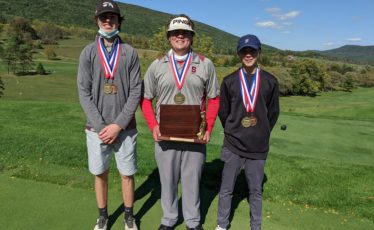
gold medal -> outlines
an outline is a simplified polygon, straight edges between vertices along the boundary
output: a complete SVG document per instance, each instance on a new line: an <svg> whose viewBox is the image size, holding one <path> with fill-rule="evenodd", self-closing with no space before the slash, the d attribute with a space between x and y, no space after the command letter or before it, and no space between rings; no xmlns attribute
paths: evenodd
<svg viewBox="0 0 374 230"><path fill-rule="evenodd" d="M104 93L107 94L111 94L112 92L112 84L106 83L104 85Z"/></svg>
<svg viewBox="0 0 374 230"><path fill-rule="evenodd" d="M255 126L257 123L257 118L256 117L252 115L251 117L250 115L250 118L251 126Z"/></svg>
<svg viewBox="0 0 374 230"><path fill-rule="evenodd" d="M115 84L111 84L111 93L113 94L117 94L118 88L117 90L117 86Z"/></svg>
<svg viewBox="0 0 374 230"><path fill-rule="evenodd" d="M241 121L242 126L246 128L250 127L251 121L250 123L250 118L247 116L245 116Z"/></svg>
<svg viewBox="0 0 374 230"><path fill-rule="evenodd" d="M175 95L174 98L174 102L178 105L183 104L185 101L185 96L181 93L179 93Z"/></svg>
<svg viewBox="0 0 374 230"><path fill-rule="evenodd" d="M257 118L254 116L245 116L241 121L242 126L246 128L253 126L255 126L257 123Z"/></svg>

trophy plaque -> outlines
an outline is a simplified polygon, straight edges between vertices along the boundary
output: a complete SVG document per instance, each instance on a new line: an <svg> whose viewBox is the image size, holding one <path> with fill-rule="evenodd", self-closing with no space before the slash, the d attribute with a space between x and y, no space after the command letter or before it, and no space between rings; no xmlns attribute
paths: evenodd
<svg viewBox="0 0 374 230"><path fill-rule="evenodd" d="M205 117L205 112L201 112L200 105L160 105L160 131L161 135L159 138L160 140L175 141L197 143L207 143L203 139L205 131L206 124Z"/></svg>

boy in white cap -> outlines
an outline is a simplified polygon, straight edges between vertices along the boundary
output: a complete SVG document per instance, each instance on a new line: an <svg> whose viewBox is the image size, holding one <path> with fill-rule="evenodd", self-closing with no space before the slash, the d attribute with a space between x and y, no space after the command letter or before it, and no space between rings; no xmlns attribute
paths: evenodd
<svg viewBox="0 0 374 230"><path fill-rule="evenodd" d="M239 39L237 47L237 53L242 63L242 67L233 73L225 77L221 85L221 91L219 115L224 131L224 142L221 153L221 160L224 161L224 168L222 174L222 180L219 195L218 211L217 220L218 225L216 230L228 230L231 207L232 195L237 177L243 167L245 172L249 192L250 214L250 222L251 230L260 230L262 217L262 186L264 175L264 169L265 163L269 149L269 142L270 134L276 122L279 115L279 96L277 79L269 73L259 68L257 63L261 52L261 41L254 35L245 35Z"/></svg>
<svg viewBox="0 0 374 230"><path fill-rule="evenodd" d="M178 219L178 183L180 178L182 186L182 207L184 220L188 229L203 230L200 220L200 203L199 190L201 175L206 155L206 144L166 141L159 141L160 133L159 123L160 105L197 105L204 109L207 99L206 120L206 130L203 140L208 143L218 111L219 101L219 87L213 63L207 58L192 51L192 45L195 32L193 23L187 15L179 15L172 18L168 24L167 38L171 47L170 51L164 56L151 64L144 77L144 97L141 103L143 114L152 133L155 141L155 154L161 181L161 199L163 214L159 230L172 230ZM152 105L152 99L157 99L156 108L156 117Z"/></svg>
<svg viewBox="0 0 374 230"><path fill-rule="evenodd" d="M118 35L122 20L118 5L112 0L102 0L97 3L95 15L96 22L99 29L96 41L86 46L81 53L77 80L80 103L87 117L86 131L89 170L95 177L95 189L99 215L94 230L107 230L108 216L107 206L108 194L108 176L112 153L114 152L118 169L121 175L122 191L125 215L124 220L125 230L138 230L133 215L134 191L134 175L137 171L136 158L136 142L137 136L136 123L134 115L141 97L141 90L140 67L137 52L130 46L122 41Z"/></svg>

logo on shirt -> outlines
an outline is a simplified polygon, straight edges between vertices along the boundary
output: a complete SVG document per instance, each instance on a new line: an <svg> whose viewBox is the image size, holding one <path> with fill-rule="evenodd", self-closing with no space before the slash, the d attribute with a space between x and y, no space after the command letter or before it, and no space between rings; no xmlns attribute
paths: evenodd
<svg viewBox="0 0 374 230"><path fill-rule="evenodd" d="M192 73L196 73L197 68L194 66L192 66L191 71Z"/></svg>

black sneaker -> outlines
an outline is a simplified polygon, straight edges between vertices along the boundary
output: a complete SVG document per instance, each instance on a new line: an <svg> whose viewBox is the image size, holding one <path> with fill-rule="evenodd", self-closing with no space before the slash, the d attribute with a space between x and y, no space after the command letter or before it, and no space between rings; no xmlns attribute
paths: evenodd
<svg viewBox="0 0 374 230"><path fill-rule="evenodd" d="M125 226L125 230L138 230L135 219L133 216L130 216L127 218L128 219L123 221Z"/></svg>
<svg viewBox="0 0 374 230"><path fill-rule="evenodd" d="M97 219L96 224L94 230L106 230L107 228L108 218L103 217L105 216L101 216Z"/></svg>
<svg viewBox="0 0 374 230"><path fill-rule="evenodd" d="M164 224L161 224L158 229L159 230L173 230L173 227L162 225Z"/></svg>
<svg viewBox="0 0 374 230"><path fill-rule="evenodd" d="M189 228L187 225L186 228L188 230L203 230L203 229L202 225L199 225L193 228Z"/></svg>

